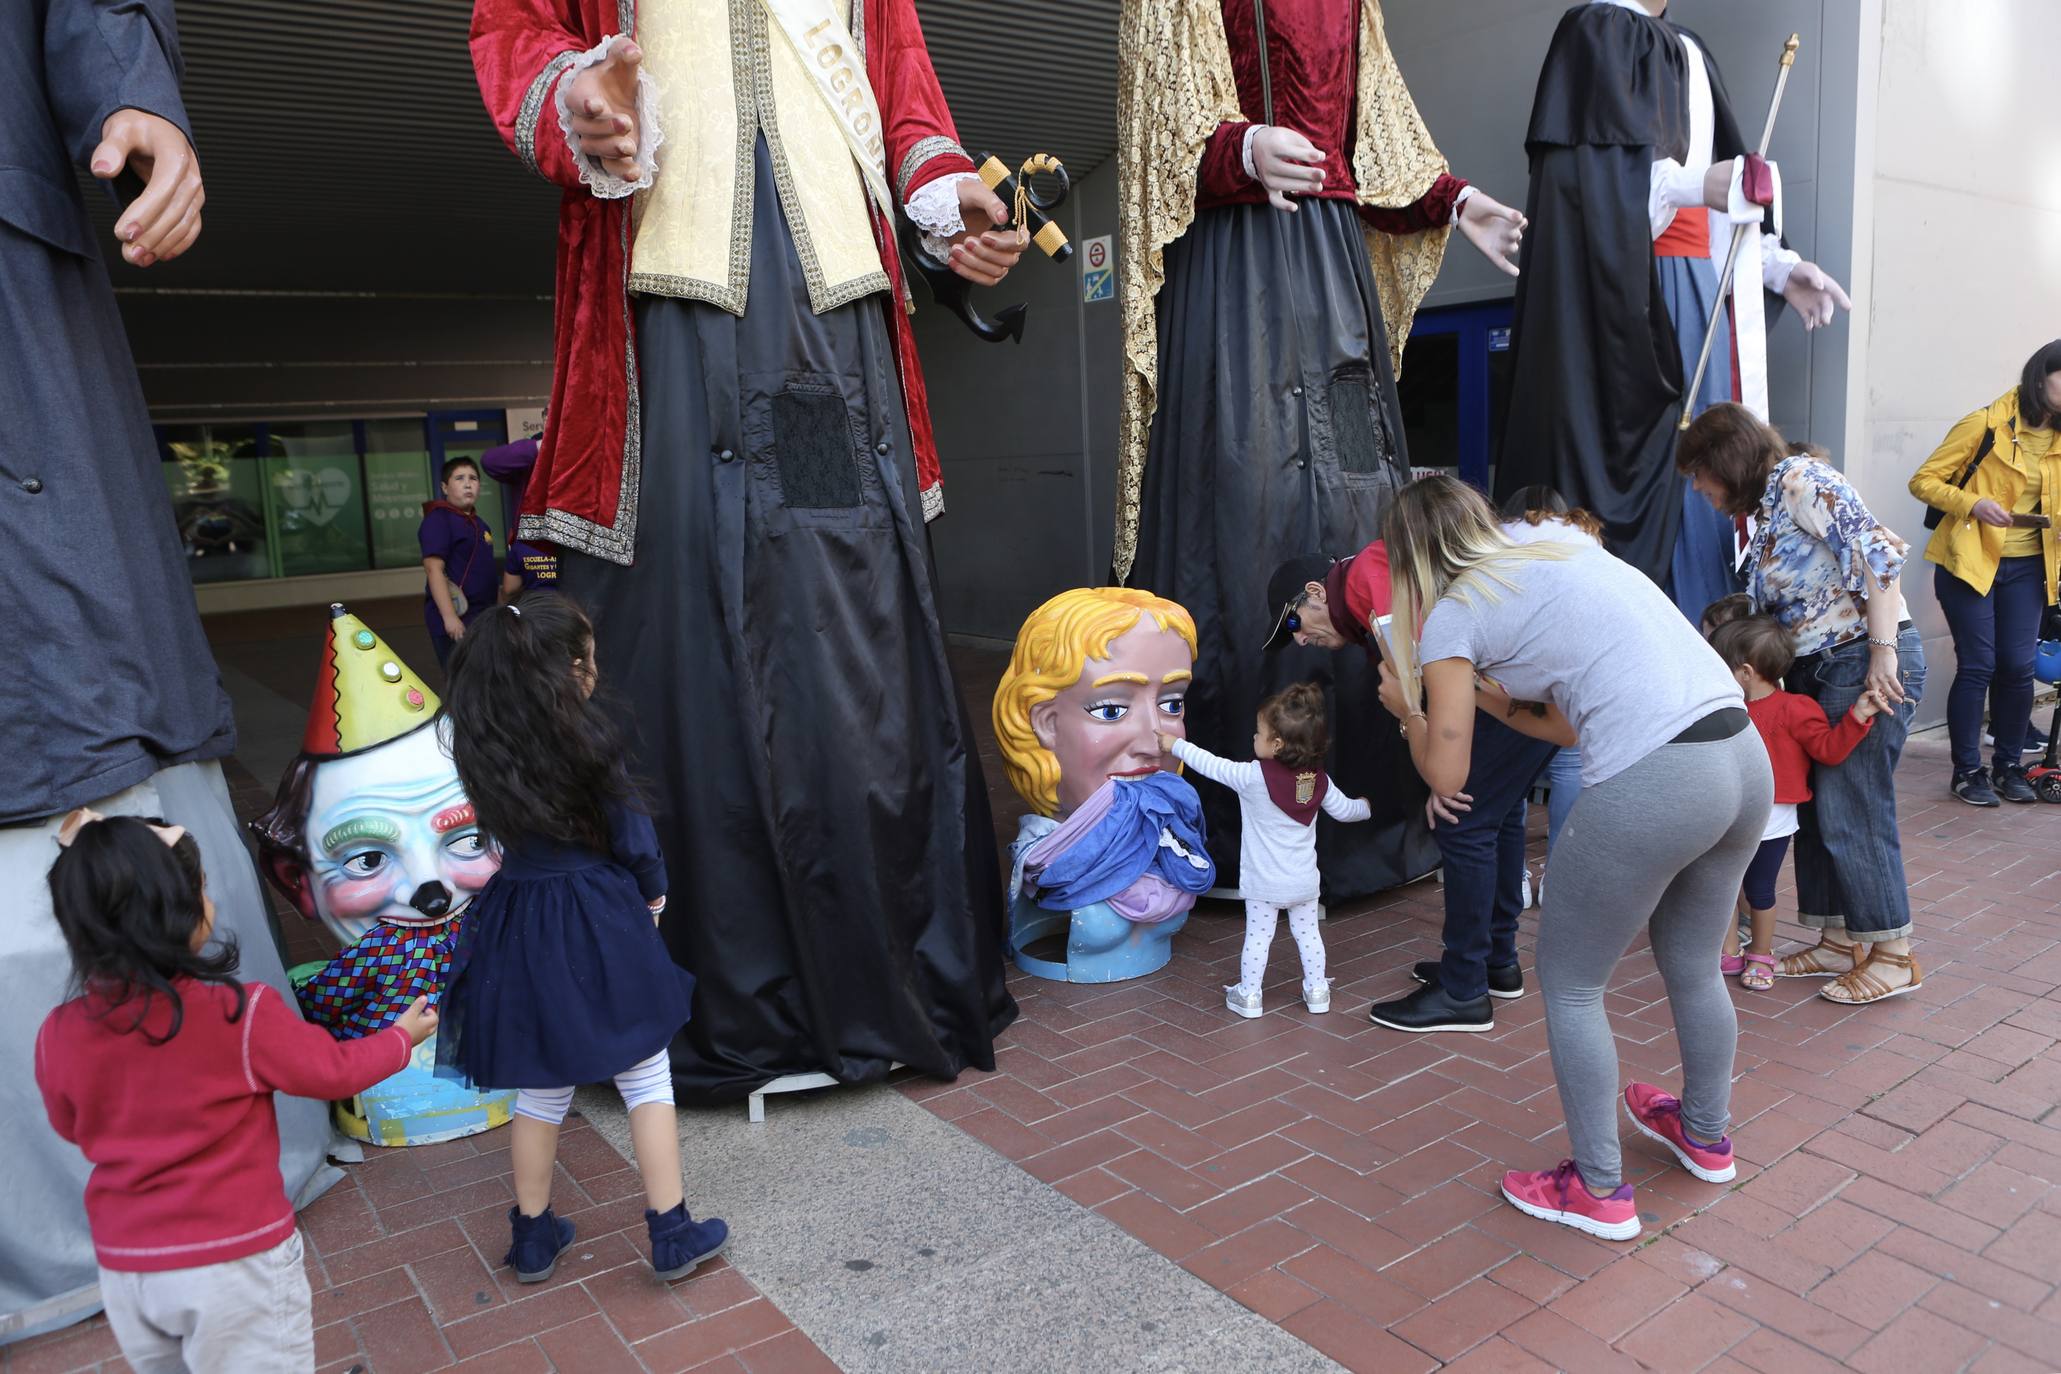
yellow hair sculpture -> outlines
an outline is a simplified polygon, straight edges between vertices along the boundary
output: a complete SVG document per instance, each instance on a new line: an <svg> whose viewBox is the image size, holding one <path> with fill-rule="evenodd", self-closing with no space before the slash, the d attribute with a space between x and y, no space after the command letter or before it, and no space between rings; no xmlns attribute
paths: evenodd
<svg viewBox="0 0 2061 1374"><path fill-rule="evenodd" d="M1016 790L1038 814L1049 816L1058 808L1058 759L1038 741L1031 724L1032 710L1077 683L1090 659L1107 658L1110 645L1150 614L1159 629L1177 633L1193 655L1197 649L1197 632L1191 615L1179 604L1145 591L1123 587L1078 588L1058 594L1033 611L1020 630L1008 668L996 691L991 715L1009 779Z"/></svg>

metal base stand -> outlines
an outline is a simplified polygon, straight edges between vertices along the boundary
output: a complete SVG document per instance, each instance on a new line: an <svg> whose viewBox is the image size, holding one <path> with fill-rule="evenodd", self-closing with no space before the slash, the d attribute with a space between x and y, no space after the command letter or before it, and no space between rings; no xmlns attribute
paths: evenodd
<svg viewBox="0 0 2061 1374"><path fill-rule="evenodd" d="M747 1100L748 1119L751 1123L762 1124L765 1120L765 1095L805 1091L840 1086L841 1081L826 1073L812 1072L786 1075L769 1081L750 1094ZM890 1064L890 1073L904 1066L898 1062Z"/></svg>

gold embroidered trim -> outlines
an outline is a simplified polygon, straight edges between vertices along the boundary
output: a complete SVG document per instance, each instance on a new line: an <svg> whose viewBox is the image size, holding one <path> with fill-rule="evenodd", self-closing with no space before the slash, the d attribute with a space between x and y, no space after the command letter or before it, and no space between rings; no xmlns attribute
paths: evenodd
<svg viewBox="0 0 2061 1374"><path fill-rule="evenodd" d="M540 176L544 175L538 161L536 151L537 124L548 94L554 82L580 55L577 51L567 51L553 58L527 88L519 107L514 126L515 151L525 167Z"/></svg>
<svg viewBox="0 0 2061 1374"><path fill-rule="evenodd" d="M1219 0L1125 0L1120 23L1118 137L1120 292L1124 363L1118 455L1117 525L1113 563L1119 582L1127 579L1135 556L1143 471L1158 389L1156 297L1165 279L1164 250L1193 224L1197 194L1196 172L1206 141L1222 122L1243 120ZM1387 46L1379 0L1362 0L1354 170L1363 204L1410 205L1446 170ZM1450 229L1403 236L1366 233L1376 289L1390 341L1392 366L1397 368L1417 306L1437 273Z"/></svg>
<svg viewBox="0 0 2061 1374"><path fill-rule="evenodd" d="M897 197L906 203L909 195L909 183L925 163L939 156L953 154L972 160L963 147L954 140L940 135L936 135L917 140L904 159L897 175Z"/></svg>

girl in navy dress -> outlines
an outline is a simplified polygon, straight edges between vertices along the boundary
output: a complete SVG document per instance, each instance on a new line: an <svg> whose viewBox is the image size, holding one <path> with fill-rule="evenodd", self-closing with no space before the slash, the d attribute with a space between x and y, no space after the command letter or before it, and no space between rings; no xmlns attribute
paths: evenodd
<svg viewBox="0 0 2061 1374"><path fill-rule="evenodd" d="M548 1279L575 1228L550 1211L550 1187L559 1133L576 1085L613 1077L628 1109L633 1147L645 1189L654 1269L662 1280L678 1279L724 1247L729 1229L720 1219L693 1220L684 1203L668 1045L689 1016L693 977L673 963L655 925L665 904L666 874L650 818L635 805L619 739L592 697L598 680L591 625L570 599L541 590L482 617L461 640L452 660L447 708L451 754L480 826L503 849L503 865L475 899L444 999L439 1062L481 1087L518 1089L511 1154L518 1205L509 1213L514 1238L507 1260L523 1283Z"/></svg>

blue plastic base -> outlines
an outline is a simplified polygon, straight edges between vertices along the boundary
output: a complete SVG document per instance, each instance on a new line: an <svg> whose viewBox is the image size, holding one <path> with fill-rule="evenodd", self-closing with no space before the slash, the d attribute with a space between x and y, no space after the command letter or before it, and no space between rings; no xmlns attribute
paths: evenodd
<svg viewBox="0 0 2061 1374"><path fill-rule="evenodd" d="M1056 981L1090 984L1124 981L1157 972L1170 961L1173 936L1186 924L1187 912L1156 924L1128 922L1105 902L1066 912L1051 911L1020 895L1011 907L1011 954L1019 968L1030 975ZM1064 963L1027 955L1024 951L1032 942L1050 936L1065 936L1068 956Z"/></svg>

